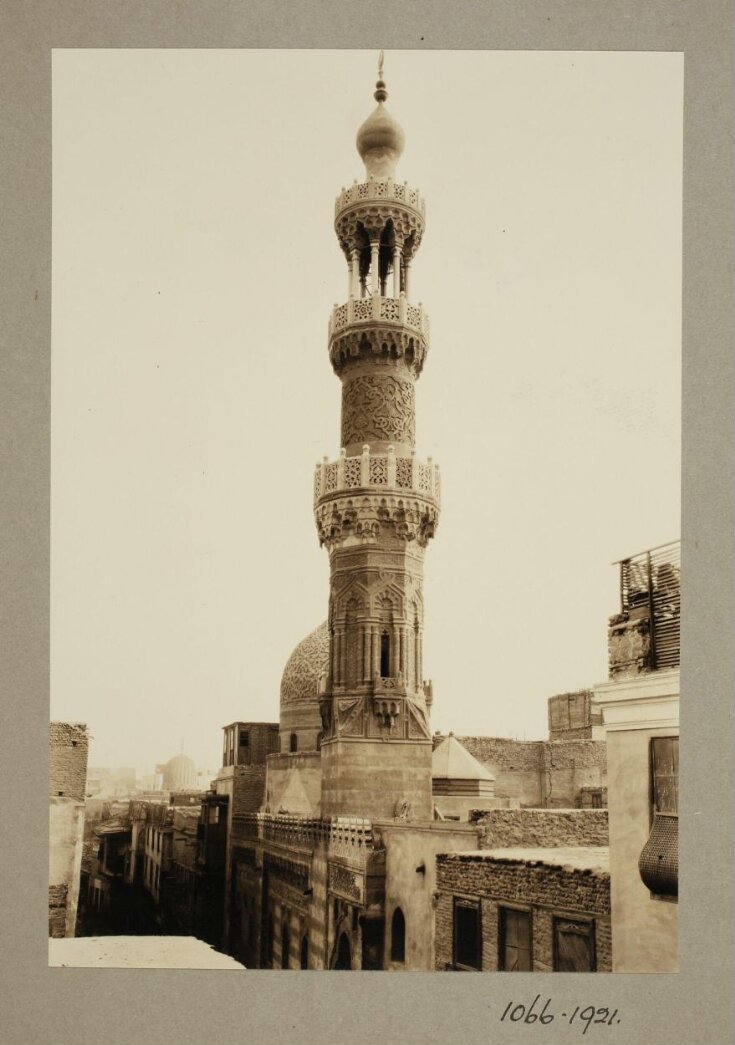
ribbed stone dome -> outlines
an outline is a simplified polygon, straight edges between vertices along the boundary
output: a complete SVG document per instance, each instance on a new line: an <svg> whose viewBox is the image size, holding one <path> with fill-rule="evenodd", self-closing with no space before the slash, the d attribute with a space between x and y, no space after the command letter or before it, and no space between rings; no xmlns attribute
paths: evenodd
<svg viewBox="0 0 735 1045"><path fill-rule="evenodd" d="M196 766L192 759L182 753L171 758L164 766L162 786L164 790L185 790L197 787L198 777Z"/></svg>
<svg viewBox="0 0 735 1045"><path fill-rule="evenodd" d="M326 620L301 641L296 647L287 662L282 676L280 692L280 701L281 709L294 706L318 702L319 683L321 678L326 675L328 668L329 646L329 634Z"/></svg>

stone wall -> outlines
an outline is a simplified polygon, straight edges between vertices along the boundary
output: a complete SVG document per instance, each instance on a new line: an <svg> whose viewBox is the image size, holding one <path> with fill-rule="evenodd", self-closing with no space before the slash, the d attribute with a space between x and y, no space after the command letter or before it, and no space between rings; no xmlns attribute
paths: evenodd
<svg viewBox="0 0 735 1045"><path fill-rule="evenodd" d="M273 813L284 812L309 817L316 817L320 816L321 798L321 758L318 750L291 754L269 755L267 771L266 809Z"/></svg>
<svg viewBox="0 0 735 1045"><path fill-rule="evenodd" d="M233 785L230 816L259 811L264 801L266 781L266 769L263 764L246 766L241 765L233 767Z"/></svg>
<svg viewBox="0 0 735 1045"><path fill-rule="evenodd" d="M567 810L547 809L497 809L474 811L470 817L472 824L480 829L480 849L527 847L608 846L608 824L607 811L603 809L571 809Z"/></svg>
<svg viewBox="0 0 735 1045"><path fill-rule="evenodd" d="M610 921L610 881L607 873L575 870L565 867L493 860L468 854L446 855L437 857L437 903L435 913L435 968L440 971L453 968L454 896L478 898L481 907L482 971L499 971L499 909L508 901L512 907L530 910L532 930L532 970L537 973L554 971L553 948L554 918L557 914L578 919L592 924L597 972L612 971L612 955Z"/></svg>
<svg viewBox="0 0 735 1045"><path fill-rule="evenodd" d="M70 937L75 935L84 839L85 798L88 754L88 736L86 726L74 723L52 722L49 727L49 935L53 937Z"/></svg>
<svg viewBox="0 0 735 1045"><path fill-rule="evenodd" d="M58 797L64 797L84 801L86 789L88 750L88 736L86 726L78 723L51 722L49 728L49 794Z"/></svg>
<svg viewBox="0 0 735 1045"><path fill-rule="evenodd" d="M385 905L385 936L384 969L394 971L431 971L433 967L434 939L433 899L436 888L436 857L438 853L465 851L477 847L478 832L475 826L434 822L429 825L414 825L409 823L375 824L374 829L382 835L386 850ZM400 907L405 923L405 958L401 963L391 961L391 936L394 912Z"/></svg>
<svg viewBox="0 0 735 1045"><path fill-rule="evenodd" d="M568 808L577 806L582 787L604 787L606 783L606 746L604 741L593 740L523 741L508 738L457 736L462 745L495 776L495 797L511 799L523 807L545 807ZM442 738L438 736L433 739L435 744Z"/></svg>

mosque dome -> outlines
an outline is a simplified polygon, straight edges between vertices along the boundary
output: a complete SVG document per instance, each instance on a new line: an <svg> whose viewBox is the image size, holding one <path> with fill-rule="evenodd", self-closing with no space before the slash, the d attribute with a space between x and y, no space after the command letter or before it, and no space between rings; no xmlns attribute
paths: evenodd
<svg viewBox="0 0 735 1045"><path fill-rule="evenodd" d="M401 127L383 105L388 95L382 76L377 82L374 96L378 103L377 107L359 128L356 141L357 149L365 165L368 176L372 175L378 178L392 177L405 145L405 136Z"/></svg>
<svg viewBox="0 0 735 1045"><path fill-rule="evenodd" d="M164 765L162 789L172 791L187 790L196 788L198 783L198 775L196 766L192 759L182 753L173 757Z"/></svg>
<svg viewBox="0 0 735 1045"><path fill-rule="evenodd" d="M298 644L287 661L281 680L280 697L281 709L308 704L318 704L319 680L328 673L329 637L327 622L325 621Z"/></svg>

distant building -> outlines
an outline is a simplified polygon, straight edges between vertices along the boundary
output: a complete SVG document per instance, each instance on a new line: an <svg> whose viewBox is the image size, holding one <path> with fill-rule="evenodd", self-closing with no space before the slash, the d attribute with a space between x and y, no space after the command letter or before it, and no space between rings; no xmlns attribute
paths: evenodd
<svg viewBox="0 0 735 1045"><path fill-rule="evenodd" d="M84 837L85 802L89 737L86 726L78 723L51 722L49 729L50 844L49 863L49 937L74 937L77 916Z"/></svg>
<svg viewBox="0 0 735 1045"><path fill-rule="evenodd" d="M591 739L604 741L605 737L601 712L593 706L593 691L588 689L556 695L548 699L548 718L549 740Z"/></svg>
<svg viewBox="0 0 735 1045"><path fill-rule="evenodd" d="M607 741L612 897L613 966L615 972L672 972L678 970L678 821L680 565L680 543L674 542L620 561L621 610L609 622L609 680L594 687L595 704L602 710Z"/></svg>
<svg viewBox="0 0 735 1045"><path fill-rule="evenodd" d="M183 791L197 791L199 786L198 773L194 760L181 753L171 758L163 767L161 789L170 792Z"/></svg>

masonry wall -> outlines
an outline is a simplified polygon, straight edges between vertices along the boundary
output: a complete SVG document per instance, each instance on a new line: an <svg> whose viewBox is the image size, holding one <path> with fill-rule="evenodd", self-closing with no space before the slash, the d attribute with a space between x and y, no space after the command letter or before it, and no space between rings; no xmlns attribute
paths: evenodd
<svg viewBox="0 0 735 1045"><path fill-rule="evenodd" d="M86 726L74 723L52 722L49 728L49 791L50 795L84 801L85 798L89 741Z"/></svg>
<svg viewBox="0 0 735 1045"><path fill-rule="evenodd" d="M318 751L270 755L267 762L266 810L275 813L281 811L308 817L320 817L321 801L321 757Z"/></svg>
<svg viewBox="0 0 735 1045"><path fill-rule="evenodd" d="M608 846L608 821L607 810L601 809L498 809L487 811L475 811L469 819L480 831L480 849L528 847L534 848Z"/></svg>
<svg viewBox="0 0 735 1045"><path fill-rule="evenodd" d="M77 916L84 837L85 794L88 757L88 735L85 725L72 723L51 722L49 728L49 934L53 938L74 936Z"/></svg>
<svg viewBox="0 0 735 1045"><path fill-rule="evenodd" d="M413 741L384 743L380 740L361 740L357 742L340 738L323 743L321 750L322 780L322 816L354 816L378 819L392 818L396 813L397 806L405 802L409 804L414 819L432 820L433 811L431 784L432 743Z"/></svg>
<svg viewBox="0 0 735 1045"><path fill-rule="evenodd" d="M453 968L453 916L455 896L479 899L481 904L482 971L499 971L499 908L506 905L531 911L532 927L532 964L534 972L553 972L553 919L559 914L593 923L596 972L612 971L612 952L610 922L610 876L599 872L571 870L567 868L492 860L468 855L440 855L437 859L437 903L435 913L435 968L440 971Z"/></svg>
<svg viewBox="0 0 735 1045"><path fill-rule="evenodd" d="M466 824L451 826L445 823L436 822L428 825L396 824L374 824L374 829L382 834L386 852L384 969L394 971L431 971L433 967L434 945L434 895L436 888L436 857L438 853L465 851L477 847L478 830ZM393 918L396 908L400 908L405 920L405 962L391 962L391 935Z"/></svg>
<svg viewBox="0 0 735 1045"><path fill-rule="evenodd" d="M232 797L230 801L231 817L260 810L265 798L266 774L266 767L262 764L255 764L247 766L234 766Z"/></svg>
<svg viewBox="0 0 735 1045"><path fill-rule="evenodd" d="M457 736L462 745L495 776L495 793L497 797L514 800L522 807L547 807L568 808L577 806L582 787L601 787L606 785L606 746L604 741L591 740L523 741L506 738Z"/></svg>
<svg viewBox="0 0 735 1045"><path fill-rule="evenodd" d="M651 736L669 736L677 731L670 728L655 730L611 730L608 734L610 769L609 794L610 848L615 957L615 972L678 972L678 904L669 900L654 898L641 880L638 870L638 859L650 833L649 748Z"/></svg>

